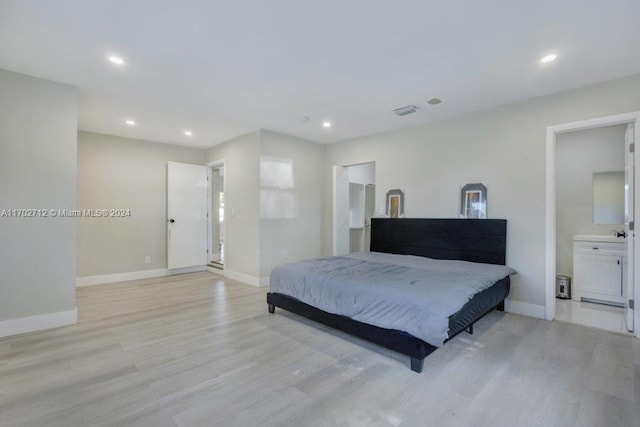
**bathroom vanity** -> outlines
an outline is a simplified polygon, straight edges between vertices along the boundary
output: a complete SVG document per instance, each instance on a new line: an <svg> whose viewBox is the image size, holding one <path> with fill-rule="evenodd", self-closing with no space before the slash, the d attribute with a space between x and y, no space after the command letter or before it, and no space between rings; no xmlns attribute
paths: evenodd
<svg viewBox="0 0 640 427"><path fill-rule="evenodd" d="M626 302L627 250L627 244L626 239L620 237L593 235L575 235L573 242L573 280L572 299L576 301L586 301L610 303L624 307Z"/></svg>

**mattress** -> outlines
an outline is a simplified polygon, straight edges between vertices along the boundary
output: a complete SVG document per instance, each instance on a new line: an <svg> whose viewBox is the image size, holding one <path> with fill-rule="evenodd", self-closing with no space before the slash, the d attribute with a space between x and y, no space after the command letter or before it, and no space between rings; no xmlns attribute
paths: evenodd
<svg viewBox="0 0 640 427"><path fill-rule="evenodd" d="M473 297L513 273L512 269L499 265L474 263L465 261L437 260L422 257L370 252L362 252L340 257L326 257L282 265L273 270L270 277L270 287L272 292L286 295L329 313L345 316L357 321L388 329L403 331L436 346L441 346L449 336L457 331L450 331L451 316L459 312Z"/></svg>

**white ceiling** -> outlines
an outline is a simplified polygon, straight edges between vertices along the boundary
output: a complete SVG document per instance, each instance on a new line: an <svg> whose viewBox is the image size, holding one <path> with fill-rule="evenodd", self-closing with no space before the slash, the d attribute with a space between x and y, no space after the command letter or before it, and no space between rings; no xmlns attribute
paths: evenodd
<svg viewBox="0 0 640 427"><path fill-rule="evenodd" d="M640 72L640 0L485 0L481 1L395 0L227 0L0 0L0 68L74 85L80 88L79 127L84 130L169 143L207 147L260 128L268 129L324 143L329 143L451 116ZM397 117L390 110L411 104L420 108L413 116ZM127 63L120 68L106 61L109 54L123 57ZM558 58L554 63L540 64L541 56L556 51ZM436 107L426 104L432 96L445 101ZM331 120L335 126L329 129L321 127L322 120ZM123 123L131 117L139 124L132 128ZM186 128L193 130L192 138L182 135ZM304 124L298 119L304 115L312 119Z"/></svg>

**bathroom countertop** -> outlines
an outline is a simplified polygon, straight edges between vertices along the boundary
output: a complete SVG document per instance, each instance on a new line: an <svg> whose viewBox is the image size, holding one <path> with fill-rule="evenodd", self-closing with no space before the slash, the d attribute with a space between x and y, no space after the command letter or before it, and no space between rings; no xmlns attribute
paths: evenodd
<svg viewBox="0 0 640 427"><path fill-rule="evenodd" d="M603 242L616 243L626 243L627 239L622 237L616 237L612 235L575 235L573 239L575 241Z"/></svg>

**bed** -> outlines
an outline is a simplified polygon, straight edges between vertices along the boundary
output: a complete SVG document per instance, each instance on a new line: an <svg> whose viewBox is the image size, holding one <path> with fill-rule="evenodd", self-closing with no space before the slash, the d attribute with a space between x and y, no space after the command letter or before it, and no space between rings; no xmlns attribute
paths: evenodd
<svg viewBox="0 0 640 427"><path fill-rule="evenodd" d="M509 293L512 270L504 266L506 249L506 220L426 219L397 219L375 218L371 222L371 253L359 253L341 257L327 257L287 264L273 269L270 279L271 292L267 294L268 311L273 314L277 307L370 341L409 356L412 370L421 373L425 357L462 331L473 333L473 324L493 309L504 310L504 300Z"/></svg>

